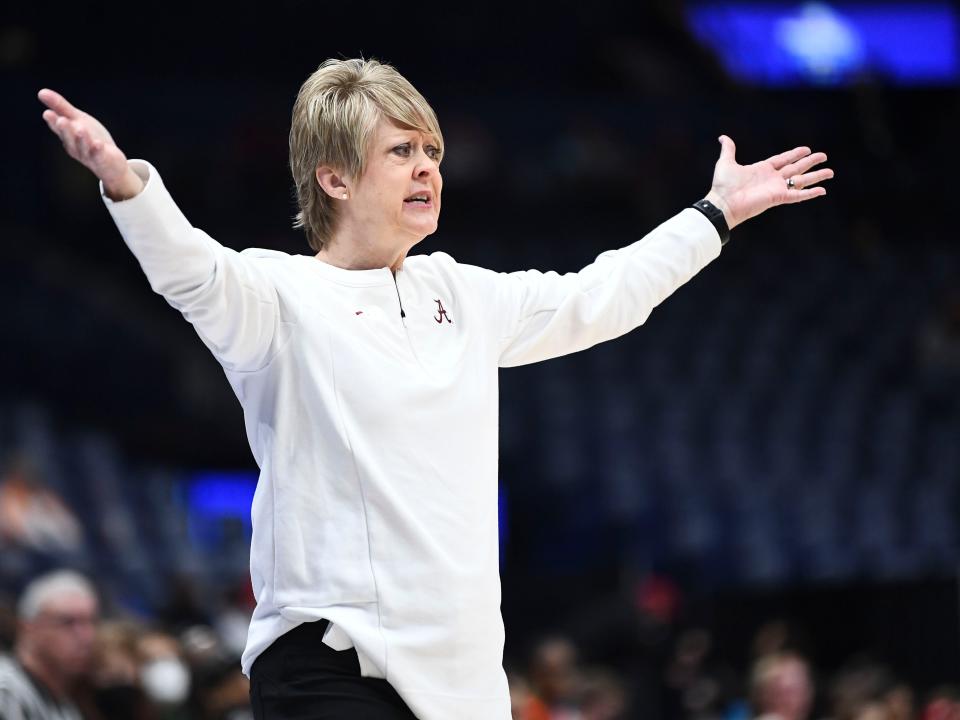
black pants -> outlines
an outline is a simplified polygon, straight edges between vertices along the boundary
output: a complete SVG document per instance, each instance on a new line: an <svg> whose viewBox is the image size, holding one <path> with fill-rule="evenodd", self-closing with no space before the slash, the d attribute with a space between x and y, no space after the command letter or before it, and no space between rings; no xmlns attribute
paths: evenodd
<svg viewBox="0 0 960 720"><path fill-rule="evenodd" d="M417 720L390 684L385 679L361 677L356 649L337 651L321 642L329 621L321 620L302 624L280 637L257 658L251 669L250 695L255 720Z"/></svg>

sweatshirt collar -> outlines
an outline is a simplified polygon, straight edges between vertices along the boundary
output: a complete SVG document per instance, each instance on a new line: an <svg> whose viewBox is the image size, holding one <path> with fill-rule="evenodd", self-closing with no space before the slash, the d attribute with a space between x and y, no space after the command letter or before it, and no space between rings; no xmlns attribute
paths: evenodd
<svg viewBox="0 0 960 720"><path fill-rule="evenodd" d="M389 267L361 270L349 270L332 265L314 256L304 255L296 256L314 272L319 274L328 280L344 285L364 287L394 284L393 274Z"/></svg>

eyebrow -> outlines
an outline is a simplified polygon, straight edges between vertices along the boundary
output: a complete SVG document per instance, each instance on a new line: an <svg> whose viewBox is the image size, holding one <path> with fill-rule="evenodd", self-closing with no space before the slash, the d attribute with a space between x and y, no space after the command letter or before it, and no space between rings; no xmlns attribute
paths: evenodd
<svg viewBox="0 0 960 720"><path fill-rule="evenodd" d="M409 130L407 131L398 131L403 133L401 136L400 134L388 136L387 142L391 143L402 142L409 142L411 139L411 135L422 135L426 136L426 142L439 147L439 141L436 137L429 133L422 132L418 130Z"/></svg>

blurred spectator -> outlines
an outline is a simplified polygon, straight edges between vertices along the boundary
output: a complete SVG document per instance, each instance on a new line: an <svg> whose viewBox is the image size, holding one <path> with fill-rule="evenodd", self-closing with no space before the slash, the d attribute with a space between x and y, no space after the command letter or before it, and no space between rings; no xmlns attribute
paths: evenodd
<svg viewBox="0 0 960 720"><path fill-rule="evenodd" d="M888 668L868 659L856 658L839 671L835 679L832 690L832 712L833 720L862 720L873 717L880 713L883 720L912 720L914 713L913 691L909 686L897 680Z"/></svg>
<svg viewBox="0 0 960 720"><path fill-rule="evenodd" d="M249 700L249 682L235 663L218 667L219 672L200 676L198 683L203 690L199 695L201 714L197 716L197 720L254 720Z"/></svg>
<svg viewBox="0 0 960 720"><path fill-rule="evenodd" d="M51 489L46 487L36 470L25 457L18 457L12 463L0 485L0 540L22 546L33 551L58 557L75 556L83 547L83 531L79 522L60 497Z"/></svg>
<svg viewBox="0 0 960 720"><path fill-rule="evenodd" d="M199 600L199 596L196 578L187 574L178 574L170 578L170 588L167 601L159 613L159 617L164 626L176 632L183 632L194 626L208 626L210 622L210 615Z"/></svg>
<svg viewBox="0 0 960 720"><path fill-rule="evenodd" d="M931 693L922 713L921 720L960 720L960 687L941 687Z"/></svg>
<svg viewBox="0 0 960 720"><path fill-rule="evenodd" d="M253 593L252 586L249 575L236 584L226 593L225 602L214 618L213 626L220 642L226 653L230 654L239 661L245 647L250 620L256 603Z"/></svg>
<svg viewBox="0 0 960 720"><path fill-rule="evenodd" d="M598 597L587 607L576 612L567 624L582 658L592 666L600 665L617 670L629 683L628 704L642 709L644 717L673 717L681 703L675 688L664 688L664 668L670 663L674 645L674 625L681 612L683 598L677 584L670 578L664 575L645 572L639 577L628 571L623 577L622 587L614 593Z"/></svg>
<svg viewBox="0 0 960 720"><path fill-rule="evenodd" d="M189 698L191 687L191 672L185 661L182 647L176 638L166 633L155 630L141 635L137 640L137 653L140 663L138 676L146 696L157 712L157 717L163 720L187 720L186 705Z"/></svg>
<svg viewBox="0 0 960 720"><path fill-rule="evenodd" d="M536 696L547 712L546 717L550 720L581 720L583 716L578 709L577 702L581 689L582 678L577 662L577 651L570 639L560 636L545 638L534 649L531 660L530 675Z"/></svg>
<svg viewBox="0 0 960 720"><path fill-rule="evenodd" d="M870 702L860 707L856 712L855 720L889 720L889 716L886 708L884 704L879 702Z"/></svg>
<svg viewBox="0 0 960 720"><path fill-rule="evenodd" d="M242 673L236 657L223 646L214 630L207 625L197 625L186 630L181 636L184 656L191 670L193 679L190 703L193 718L197 720L253 720L249 700L249 681Z"/></svg>
<svg viewBox="0 0 960 720"><path fill-rule="evenodd" d="M623 683L616 674L606 668L591 668L584 671L580 705L583 720L623 720L627 717L628 705L628 695Z"/></svg>
<svg viewBox="0 0 960 720"><path fill-rule="evenodd" d="M708 667L708 662L713 646L713 639L710 632L702 628L692 628L682 633L678 638L671 658L665 670L664 681L668 704L673 714L696 719L714 718L719 716L719 708L723 698L723 684L713 668Z"/></svg>
<svg viewBox="0 0 960 720"><path fill-rule="evenodd" d="M911 720L915 717L914 696L912 688L908 685L902 682L894 685L884 696L884 702L887 713L888 720Z"/></svg>
<svg viewBox="0 0 960 720"><path fill-rule="evenodd" d="M809 715L813 703L814 689L808 663L801 655L791 652L780 652L760 659L755 663L751 678L751 692L757 717L767 720L805 720Z"/></svg>
<svg viewBox="0 0 960 720"><path fill-rule="evenodd" d="M0 718L7 720L79 720L80 714L70 697L76 682L91 671L98 615L98 602L95 590L87 579L72 571L60 570L39 577L27 586L21 596L17 606L18 632L12 655L0 656Z"/></svg>
<svg viewBox="0 0 960 720"><path fill-rule="evenodd" d="M106 720L121 718L133 720L152 720L147 701L139 680L139 659L137 655L137 640L141 630L136 624L125 621L114 621L103 623L96 637L95 667L92 677L92 707L87 713Z"/></svg>
<svg viewBox="0 0 960 720"><path fill-rule="evenodd" d="M515 671L506 670L510 691L512 720L549 720L549 712L544 704L535 696L529 683L525 677Z"/></svg>

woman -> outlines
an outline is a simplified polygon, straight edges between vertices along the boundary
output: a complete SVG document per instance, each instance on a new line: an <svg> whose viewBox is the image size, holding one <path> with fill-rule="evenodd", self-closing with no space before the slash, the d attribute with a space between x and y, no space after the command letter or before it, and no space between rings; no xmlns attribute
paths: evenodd
<svg viewBox="0 0 960 720"><path fill-rule="evenodd" d="M44 118L71 155L98 176L104 202L155 291L186 316L221 364L243 408L249 443L261 472L253 504L251 571L257 602L243 659L257 718L394 718L504 720L511 715L503 665L497 542L498 368L535 362L593 346L640 325L655 306L717 256L729 229L774 205L807 200L826 193L816 183L833 176L829 169L812 171L826 156L801 147L747 167L735 163L733 141L724 136L709 195L629 246L604 253L578 273L495 272L459 263L443 252L407 257L411 248L436 229L441 204L443 140L434 112L424 98L390 66L370 60L328 60L303 84L293 108L289 159L301 210L294 225L305 229L314 257L257 249L234 252L190 224L169 196L156 169L144 160L128 160L102 125L51 90L40 90Z"/></svg>

